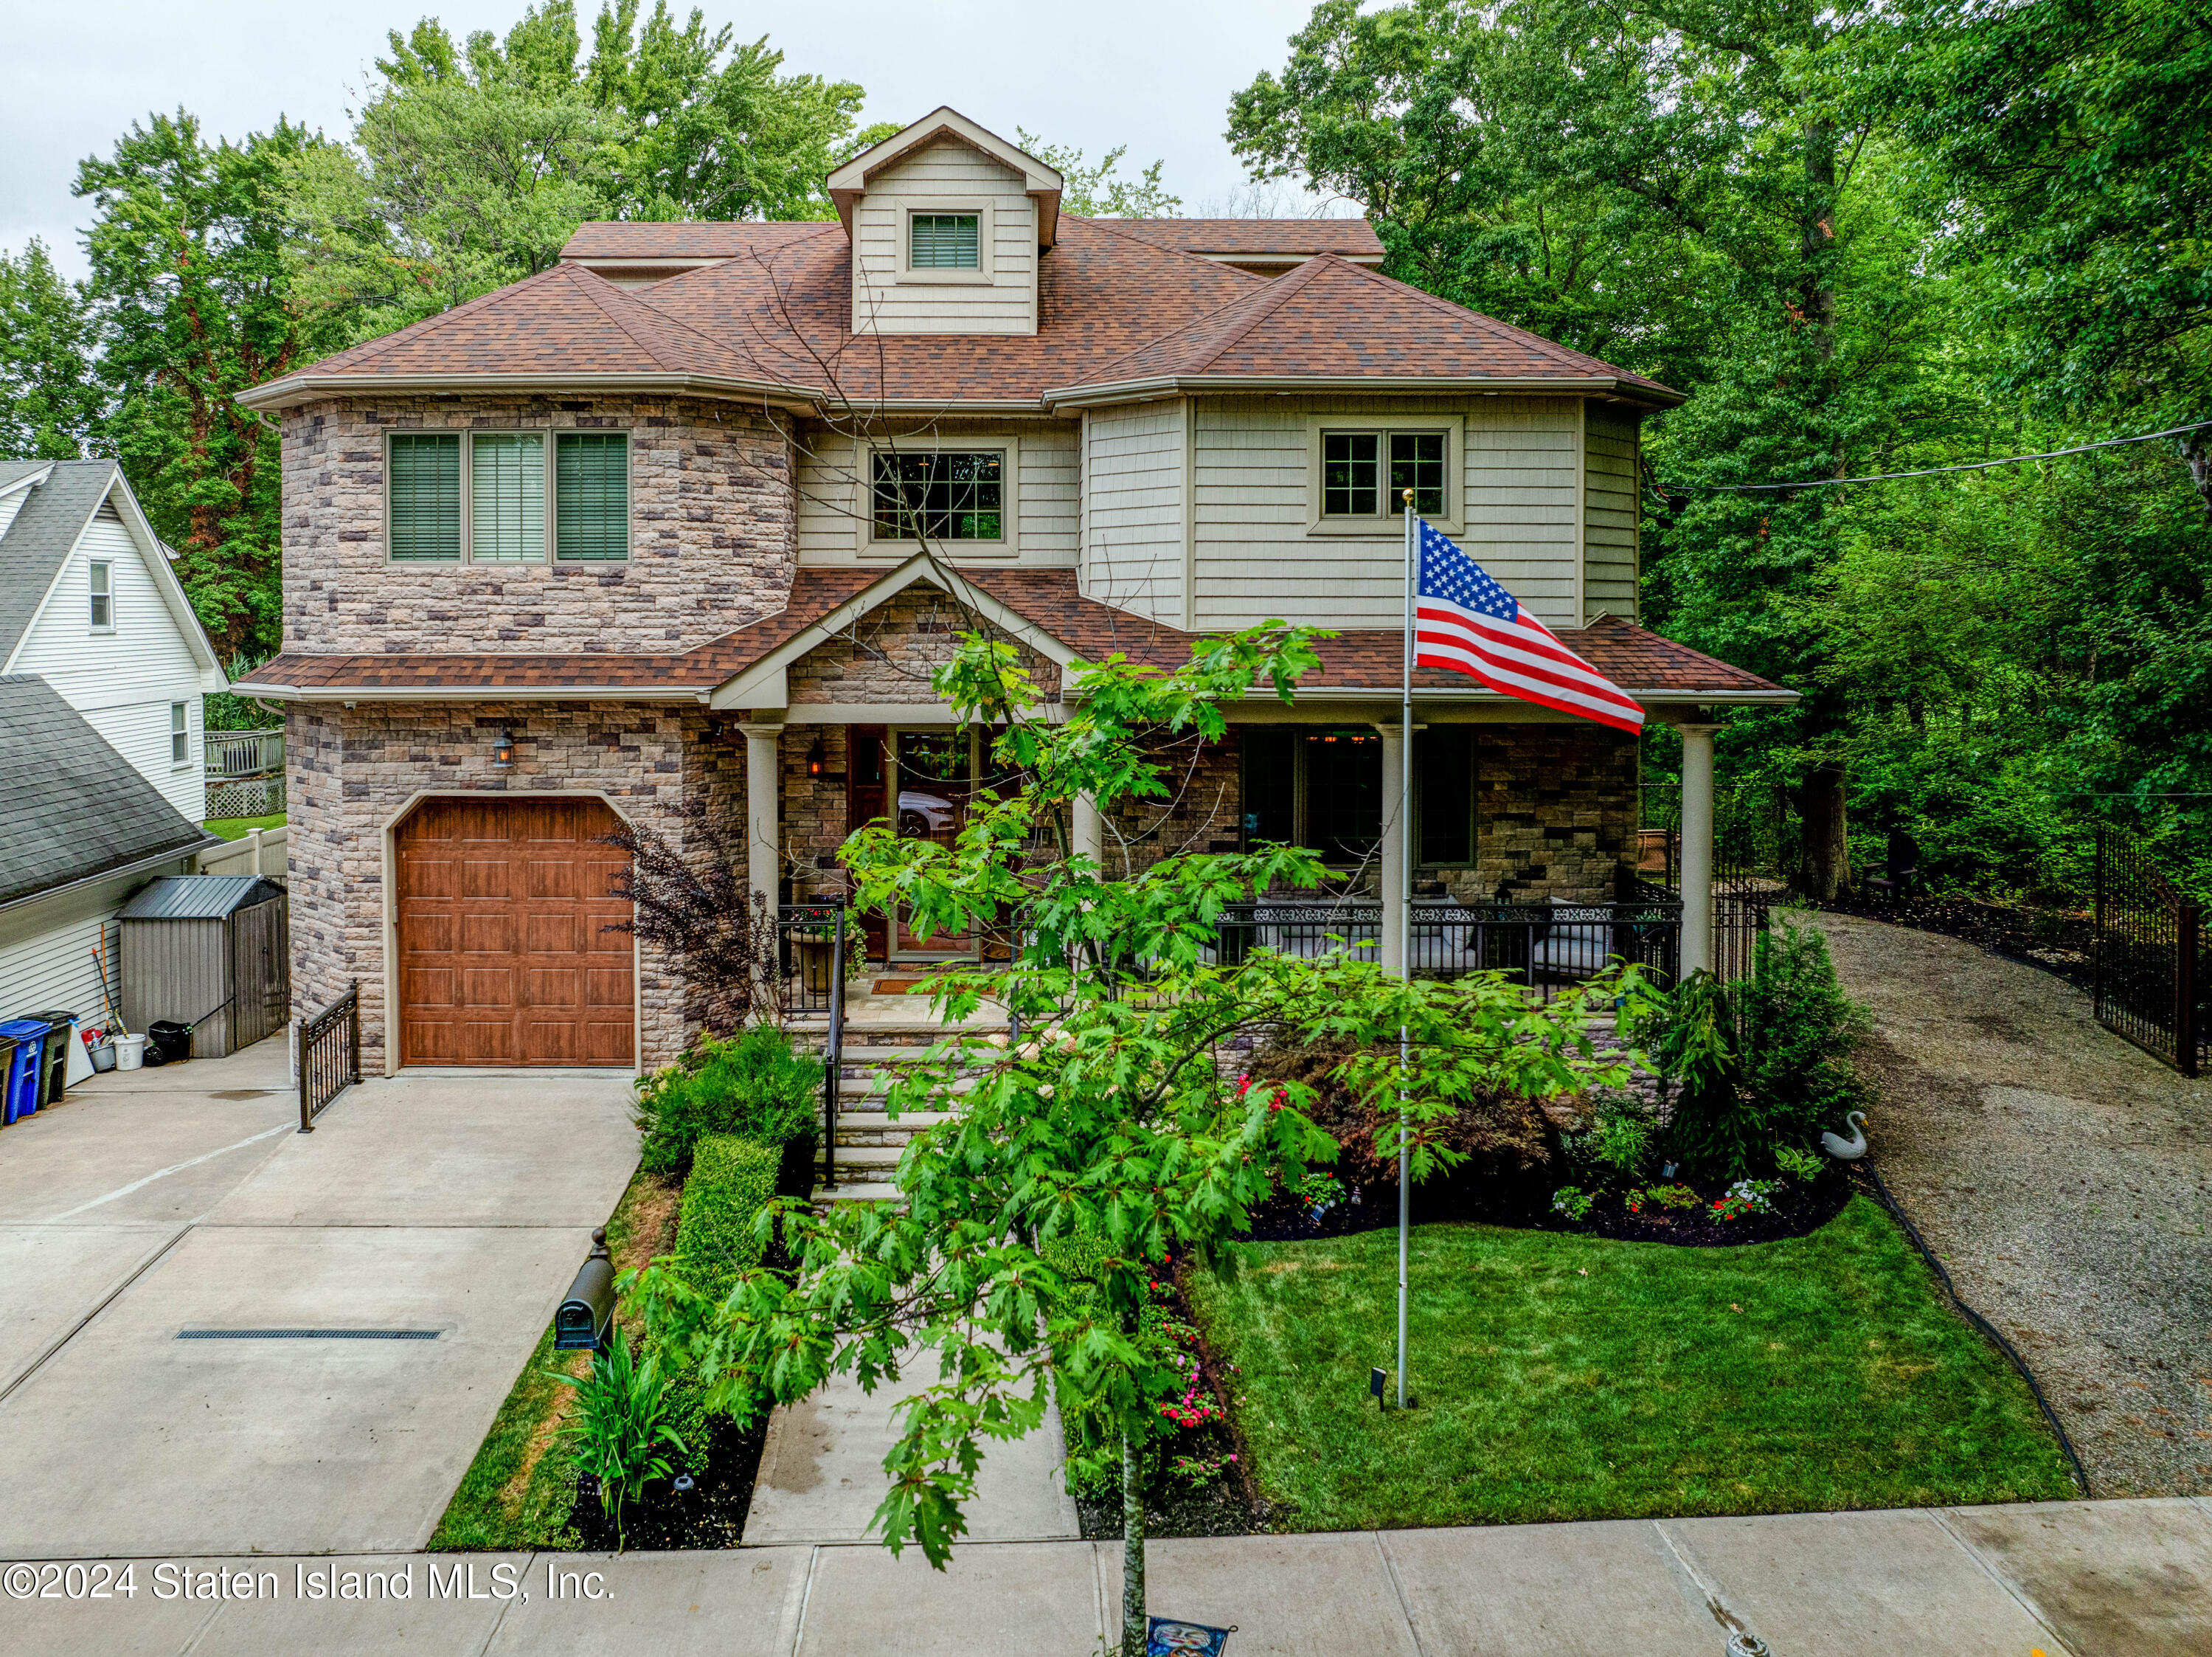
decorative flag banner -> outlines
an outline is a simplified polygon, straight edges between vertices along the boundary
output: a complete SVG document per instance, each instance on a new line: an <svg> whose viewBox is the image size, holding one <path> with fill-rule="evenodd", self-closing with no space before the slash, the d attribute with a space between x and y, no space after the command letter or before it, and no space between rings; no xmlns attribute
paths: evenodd
<svg viewBox="0 0 2212 1657"><path fill-rule="evenodd" d="M1419 524L1419 579L1415 611L1415 663L1460 672L1495 691L1533 704L1592 720L1632 734L1641 731L1645 714L1637 703L1564 644L1465 552L1423 519Z"/></svg>
<svg viewBox="0 0 2212 1657"><path fill-rule="evenodd" d="M1146 1657L1223 1657L1228 1635L1237 1631L1235 1625L1226 1630L1180 1619L1149 1617Z"/></svg>

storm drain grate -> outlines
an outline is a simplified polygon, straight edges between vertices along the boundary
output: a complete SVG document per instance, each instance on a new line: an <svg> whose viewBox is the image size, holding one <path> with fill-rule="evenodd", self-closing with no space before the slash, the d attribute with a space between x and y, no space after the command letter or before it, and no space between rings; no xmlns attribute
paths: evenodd
<svg viewBox="0 0 2212 1657"><path fill-rule="evenodd" d="M191 1329L179 1331L176 1337L180 1340L381 1340L423 1341L439 1339L441 1331L420 1329L303 1328L265 1328L262 1329Z"/></svg>

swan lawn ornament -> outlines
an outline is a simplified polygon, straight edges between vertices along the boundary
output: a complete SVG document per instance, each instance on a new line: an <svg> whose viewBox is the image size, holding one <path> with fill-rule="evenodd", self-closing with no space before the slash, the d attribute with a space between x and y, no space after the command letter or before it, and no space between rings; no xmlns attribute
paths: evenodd
<svg viewBox="0 0 2212 1657"><path fill-rule="evenodd" d="M1846 1139L1830 1131L1823 1131L1820 1142L1827 1154L1838 1160L1853 1161L1863 1157L1869 1147L1861 1128L1866 1118L1863 1112L1854 1111L1846 1115L1846 1126L1851 1130L1850 1137Z"/></svg>

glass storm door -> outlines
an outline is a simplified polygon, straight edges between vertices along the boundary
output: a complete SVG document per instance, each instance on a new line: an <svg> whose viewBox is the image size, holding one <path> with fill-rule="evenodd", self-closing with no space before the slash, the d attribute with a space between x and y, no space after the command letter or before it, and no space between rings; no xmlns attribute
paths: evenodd
<svg viewBox="0 0 2212 1657"><path fill-rule="evenodd" d="M950 848L963 826L976 782L974 734L968 728L896 730L892 739L896 793L896 828L901 838L928 839ZM902 907L894 919L892 952L895 959L908 960L975 959L977 941L973 931L954 934L938 932L923 940L909 930L908 912Z"/></svg>

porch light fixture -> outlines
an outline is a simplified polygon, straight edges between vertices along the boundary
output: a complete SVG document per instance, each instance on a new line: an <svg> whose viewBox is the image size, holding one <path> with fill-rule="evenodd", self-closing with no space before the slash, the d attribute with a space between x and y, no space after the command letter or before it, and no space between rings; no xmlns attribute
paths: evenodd
<svg viewBox="0 0 2212 1657"><path fill-rule="evenodd" d="M813 741L807 753L806 763L809 776L817 777L823 774L825 760L824 745L818 736Z"/></svg>
<svg viewBox="0 0 2212 1657"><path fill-rule="evenodd" d="M502 728L492 748L492 768L496 769L512 769L514 758L514 740L512 730Z"/></svg>

